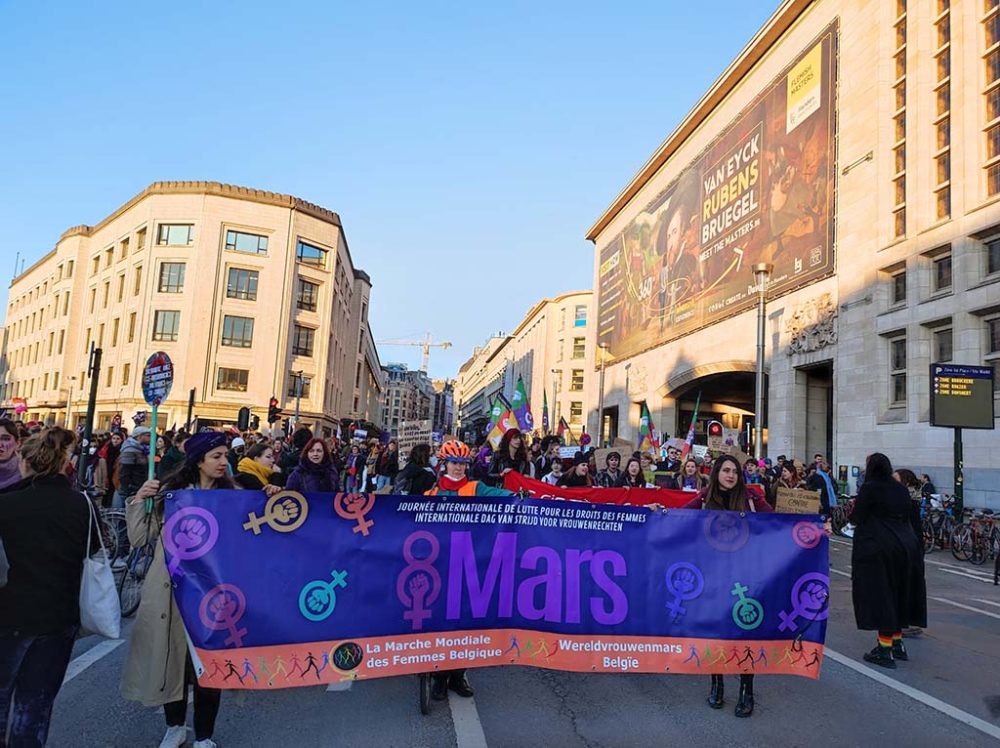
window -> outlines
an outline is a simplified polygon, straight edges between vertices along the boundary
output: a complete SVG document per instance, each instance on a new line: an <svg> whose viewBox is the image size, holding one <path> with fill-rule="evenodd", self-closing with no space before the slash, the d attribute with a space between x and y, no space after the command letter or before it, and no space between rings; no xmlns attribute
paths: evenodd
<svg viewBox="0 0 1000 748"><path fill-rule="evenodd" d="M1000 50L994 50L986 56L986 69L987 83L990 84L1000 79Z"/></svg>
<svg viewBox="0 0 1000 748"><path fill-rule="evenodd" d="M74 266L75 262L74 260L68 260L66 267L65 278L71 278L73 275Z"/></svg>
<svg viewBox="0 0 1000 748"><path fill-rule="evenodd" d="M101 323L99 326L98 330L97 347L103 348L103 340L104 336L105 324Z"/></svg>
<svg viewBox="0 0 1000 748"><path fill-rule="evenodd" d="M47 357L51 357L54 347L54 332L50 332L48 338Z"/></svg>
<svg viewBox="0 0 1000 748"><path fill-rule="evenodd" d="M97 255L92 258L91 263L91 276L95 275L99 272L100 266L100 257L101 256Z"/></svg>
<svg viewBox="0 0 1000 748"><path fill-rule="evenodd" d="M583 406L581 401L570 401L570 424L580 424L582 421Z"/></svg>
<svg viewBox="0 0 1000 748"><path fill-rule="evenodd" d="M227 289L227 298L255 301L257 298L257 292L259 275L258 271L248 270L236 268L230 268L228 272Z"/></svg>
<svg viewBox="0 0 1000 748"><path fill-rule="evenodd" d="M113 320L112 333L112 339L111 346L114 347L118 345L118 340L120 321L119 317Z"/></svg>
<svg viewBox="0 0 1000 748"><path fill-rule="evenodd" d="M991 274L1000 272L1000 238L996 238L988 242L985 247L986 253L986 273Z"/></svg>
<svg viewBox="0 0 1000 748"><path fill-rule="evenodd" d="M892 285L891 294L891 301L892 305L904 303L906 299L906 271L901 271L892 276L891 281Z"/></svg>
<svg viewBox="0 0 1000 748"><path fill-rule="evenodd" d="M987 185L988 195L993 196L1000 193L1000 164L993 164L987 168Z"/></svg>
<svg viewBox="0 0 1000 748"><path fill-rule="evenodd" d="M952 361L953 353L953 332L951 328L940 329L933 332L934 363L940 363Z"/></svg>
<svg viewBox="0 0 1000 748"><path fill-rule="evenodd" d="M63 352L65 333L65 329L59 331L59 339L57 353L60 356Z"/></svg>
<svg viewBox="0 0 1000 748"><path fill-rule="evenodd" d="M907 397L906 368L907 364L906 355L906 337L899 337L889 341L890 349L890 365L891 401L893 405L905 404Z"/></svg>
<svg viewBox="0 0 1000 748"><path fill-rule="evenodd" d="M301 310L316 312L318 300L319 285L300 278L296 300L296 307Z"/></svg>
<svg viewBox="0 0 1000 748"><path fill-rule="evenodd" d="M120 255L119 259L121 260L125 259L128 255L129 245L129 240L130 239L126 238L120 241L119 247L120 251Z"/></svg>
<svg viewBox="0 0 1000 748"><path fill-rule="evenodd" d="M136 266L135 270L133 291L134 295L140 295L141 291L142 281L142 266Z"/></svg>
<svg viewBox="0 0 1000 748"><path fill-rule="evenodd" d="M107 374L105 383L105 387L111 387L113 382L114 368L113 366L109 366L107 370Z"/></svg>
<svg viewBox="0 0 1000 748"><path fill-rule="evenodd" d="M217 373L217 389L228 391L246 392L248 385L248 370L220 367Z"/></svg>
<svg viewBox="0 0 1000 748"><path fill-rule="evenodd" d="M128 331L127 342L129 343L133 342L134 338L136 317L136 312L131 312L129 316Z"/></svg>
<svg viewBox="0 0 1000 748"><path fill-rule="evenodd" d="M90 289L90 302L89 306L90 308L89 310L92 314L95 310L96 302L96 294L97 292L96 287Z"/></svg>
<svg viewBox="0 0 1000 748"><path fill-rule="evenodd" d="M252 344L254 322L253 318L225 315L223 323L222 346L249 348Z"/></svg>
<svg viewBox="0 0 1000 748"><path fill-rule="evenodd" d="M301 380L301 398L309 398L309 390L311 378L306 376L301 376L295 373L291 373L289 380L288 397L296 397L299 393L298 387Z"/></svg>
<svg viewBox="0 0 1000 748"><path fill-rule="evenodd" d="M557 361L561 363L564 359L564 338L558 339L557 352Z"/></svg>
<svg viewBox="0 0 1000 748"><path fill-rule="evenodd" d="M934 259L933 264L934 276L934 292L950 289L952 285L952 258L950 254Z"/></svg>
<svg viewBox="0 0 1000 748"><path fill-rule="evenodd" d="M986 93L987 115L987 120L990 121L1000 117L1000 87L995 87Z"/></svg>
<svg viewBox="0 0 1000 748"><path fill-rule="evenodd" d="M937 90L936 97L936 115L942 115L946 113L950 110L950 83L947 83Z"/></svg>
<svg viewBox="0 0 1000 748"><path fill-rule="evenodd" d="M165 262L160 265L160 272L158 286L158 291L162 293L180 293L183 291L185 270L185 263Z"/></svg>
<svg viewBox="0 0 1000 748"><path fill-rule="evenodd" d="M59 390L60 372L56 370L53 374L53 382L52 386L54 390Z"/></svg>
<svg viewBox="0 0 1000 748"><path fill-rule="evenodd" d="M164 246L187 246L193 243L193 225L189 224L160 224L158 228L157 241L157 245Z"/></svg>
<svg viewBox="0 0 1000 748"><path fill-rule="evenodd" d="M575 337L573 340L573 344L572 359L580 359L585 357L585 337Z"/></svg>
<svg viewBox="0 0 1000 748"><path fill-rule="evenodd" d="M140 229L139 229L136 235L136 251L140 251L144 249L146 240L147 231L145 227Z"/></svg>
<svg viewBox="0 0 1000 748"><path fill-rule="evenodd" d="M126 362L123 366L122 375L122 385L125 386L129 384L130 380L130 376L131 364Z"/></svg>
<svg viewBox="0 0 1000 748"><path fill-rule="evenodd" d="M327 251L299 240L297 244L296 256L297 262L322 268L326 268L326 263Z"/></svg>
<svg viewBox="0 0 1000 748"><path fill-rule="evenodd" d="M63 298L63 310L62 314L64 316L68 315L68 310L70 302L70 296L72 295L68 291Z"/></svg>
<svg viewBox="0 0 1000 748"><path fill-rule="evenodd" d="M293 332L292 355L312 356L315 330L314 329L294 324Z"/></svg>
<svg viewBox="0 0 1000 748"><path fill-rule="evenodd" d="M118 278L117 296L117 300L120 304L122 302L124 297L125 279L125 275L123 272Z"/></svg>
<svg viewBox="0 0 1000 748"><path fill-rule="evenodd" d="M582 326L586 326L587 318L587 305L576 305L575 309L574 326L578 327Z"/></svg>
<svg viewBox="0 0 1000 748"><path fill-rule="evenodd" d="M107 308L109 298L110 288L110 281L105 281L103 285L102 294L102 308Z"/></svg>
<svg viewBox="0 0 1000 748"><path fill-rule="evenodd" d="M114 247L107 248L104 253L105 255L105 268L111 267L113 263L114 259Z"/></svg>
<svg viewBox="0 0 1000 748"><path fill-rule="evenodd" d="M43 376L43 383L42 390L47 392L48 388L48 383L49 375L50 374L46 373Z"/></svg>
<svg viewBox="0 0 1000 748"><path fill-rule="evenodd" d="M225 249L254 254L266 254L268 242L268 238L265 236L233 230L227 230Z"/></svg>
<svg viewBox="0 0 1000 748"><path fill-rule="evenodd" d="M178 337L180 311L169 311L159 310L154 313L154 326L152 339L155 341L176 341Z"/></svg>
<svg viewBox="0 0 1000 748"><path fill-rule="evenodd" d="M571 369L571 378L570 391L577 391L575 392L583 391L584 385L584 371L581 369Z"/></svg>
<svg viewBox="0 0 1000 748"><path fill-rule="evenodd" d="M986 321L987 339L987 344L986 349L988 354L1000 354L1000 318L994 318Z"/></svg>
<svg viewBox="0 0 1000 748"><path fill-rule="evenodd" d="M935 197L936 203L936 214L937 218L942 219L948 217L950 214L951 205L950 200L950 187L944 187L937 192Z"/></svg>

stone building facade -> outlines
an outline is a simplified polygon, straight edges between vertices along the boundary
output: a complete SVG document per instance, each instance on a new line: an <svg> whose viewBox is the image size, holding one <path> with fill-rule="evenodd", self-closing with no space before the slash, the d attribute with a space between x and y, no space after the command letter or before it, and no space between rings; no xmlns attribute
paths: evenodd
<svg viewBox="0 0 1000 748"><path fill-rule="evenodd" d="M710 416L745 436L753 424L756 341L755 280L740 257L774 263L766 317L766 453L809 459L818 451L847 472L849 483L869 452L885 451L896 464L929 474L941 491L952 491L952 430L929 425L929 367L932 362L1000 367L1000 12L994 0L954 4L944 0L787 0L779 8L592 227L597 324L591 327L589 349L595 353L599 330L640 341L605 361L604 412L589 411L590 430L634 440L642 402L648 403L655 424L664 434L684 434L700 392L699 430ZM605 313L613 255L617 241L625 264L638 227L650 226L683 186L685 172L705 162L697 189L699 241L713 234L719 188L704 154L714 157L730 142L749 143L762 103L785 105L774 128L765 116L759 190L753 196L755 175L723 189L741 195L742 207L773 233L758 247L734 234L733 271L745 287L707 309L701 323L682 327L679 313L643 346L638 328L651 329L668 302L654 300L636 315ZM1000 507L1000 431L964 431L965 492L968 505ZM819 96L830 101L829 158L823 173L808 176L823 188L798 205L801 231L779 217L810 168L821 160L809 147L797 150L791 141L816 125L820 103L801 98L803 89ZM789 245L825 217L829 230L801 255L818 269L793 280L800 267L781 269ZM695 305L716 291L705 283L714 248L702 241L694 251L702 287L688 297ZM713 314L733 300L733 312ZM652 299L660 288L653 276Z"/></svg>

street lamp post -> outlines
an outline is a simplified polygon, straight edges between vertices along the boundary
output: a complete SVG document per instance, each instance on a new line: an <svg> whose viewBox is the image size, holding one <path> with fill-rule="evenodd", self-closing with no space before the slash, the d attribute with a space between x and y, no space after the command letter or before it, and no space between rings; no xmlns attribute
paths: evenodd
<svg viewBox="0 0 1000 748"><path fill-rule="evenodd" d="M558 404L559 388L559 376L562 374L560 369L554 368L550 370L553 377L553 402L552 407L553 425L554 429L558 434L559 420L556 414L561 412Z"/></svg>
<svg viewBox="0 0 1000 748"><path fill-rule="evenodd" d="M766 318L766 293L768 280L774 266L769 263L758 263L753 266L753 271L757 284L758 297L757 314L757 348L756 371L755 406L754 443L754 458L760 460L763 456L763 410L764 388L765 326Z"/></svg>
<svg viewBox="0 0 1000 748"><path fill-rule="evenodd" d="M75 375L68 378L69 383L66 410L65 428L70 429L71 406L73 391L73 384L76 379Z"/></svg>
<svg viewBox="0 0 1000 748"><path fill-rule="evenodd" d="M598 440L599 446L605 446L604 419L604 401L605 379L605 365L607 349L607 343L601 343L598 348L599 354L601 358L600 367L598 415L599 420L598 427Z"/></svg>
<svg viewBox="0 0 1000 748"><path fill-rule="evenodd" d="M303 370L298 370L296 373L296 400L294 424L292 430L294 432L298 425L300 416L300 404L302 388L302 380Z"/></svg>

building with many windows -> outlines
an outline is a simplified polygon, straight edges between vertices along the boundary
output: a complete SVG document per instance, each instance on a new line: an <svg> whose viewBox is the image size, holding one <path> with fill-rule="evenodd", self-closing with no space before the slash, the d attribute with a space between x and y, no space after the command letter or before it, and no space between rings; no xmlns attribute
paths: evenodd
<svg viewBox="0 0 1000 748"><path fill-rule="evenodd" d="M389 363L383 367L386 382L385 397L383 408L385 427L393 437L397 437L402 426L425 422L430 424L434 408L435 392L433 384L423 370L411 370L403 363Z"/></svg>
<svg viewBox="0 0 1000 748"><path fill-rule="evenodd" d="M145 359L156 350L168 352L176 372L170 397L160 408L162 425L177 426L185 423L189 391L195 391L194 414L201 424L233 423L240 406L249 405L266 426L267 402L276 395L286 416L294 413L298 399L301 421L331 435L340 419L361 417L380 423L383 379L368 324L371 278L354 265L338 214L292 196L210 182L155 182L94 226L78 225L63 233L54 249L14 279L10 289L0 363L0 407L10 407L16 397L26 401L28 418L76 425L84 417L89 389L88 358L92 344L103 351L97 387L96 427L107 427L116 413L126 417L146 408L140 383Z"/></svg>
<svg viewBox="0 0 1000 748"><path fill-rule="evenodd" d="M696 432L712 417L748 438L758 418L764 422L766 454L809 458L822 452L850 482L872 451L884 451L897 465L928 473L942 491L952 491L953 430L930 424L930 365L942 364L1000 366L1000 2L932 0L785 0L593 225L596 324L588 330L590 350L603 346L605 387L590 400L604 408L588 415L593 430L635 441L642 405L648 404L656 427L667 435L685 434L700 400ZM1000 507L999 432L964 430L966 503ZM756 306L759 289L766 289L766 396L762 414L755 413ZM599 360L591 354L588 368L598 370Z"/></svg>
<svg viewBox="0 0 1000 748"><path fill-rule="evenodd" d="M588 348L587 338L592 292L575 291L540 301L531 309L513 332L508 335L500 333L492 337L463 364L456 381L454 396L459 430L463 438L475 443L482 440L491 405L496 395L501 393L510 400L519 377L523 379L534 420L535 431L543 432L543 409L547 401L549 409L549 431L556 432L560 418L564 418L574 436L579 437L583 431L588 388L592 373L587 364Z"/></svg>

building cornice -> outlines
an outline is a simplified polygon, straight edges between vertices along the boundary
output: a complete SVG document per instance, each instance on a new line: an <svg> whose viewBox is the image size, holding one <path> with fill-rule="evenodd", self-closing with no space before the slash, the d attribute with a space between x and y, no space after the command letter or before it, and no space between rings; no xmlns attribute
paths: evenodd
<svg viewBox="0 0 1000 748"><path fill-rule="evenodd" d="M815 0L785 0L674 130L587 232L586 239L593 242L681 147L764 56L810 5Z"/></svg>

